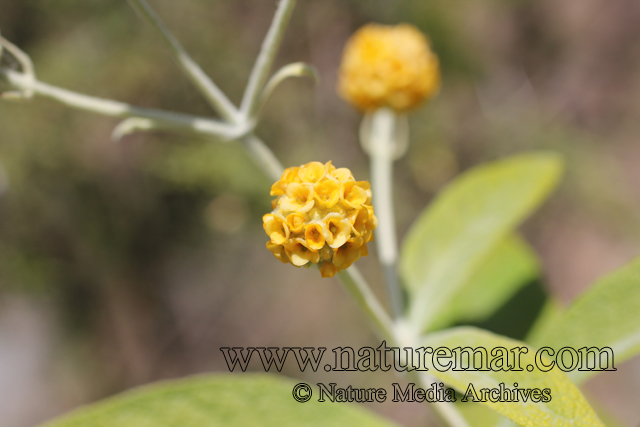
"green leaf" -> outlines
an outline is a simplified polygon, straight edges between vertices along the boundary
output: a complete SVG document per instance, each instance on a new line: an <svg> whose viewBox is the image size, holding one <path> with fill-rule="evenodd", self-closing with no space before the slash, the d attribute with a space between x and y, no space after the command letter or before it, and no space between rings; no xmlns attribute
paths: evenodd
<svg viewBox="0 0 640 427"><path fill-rule="evenodd" d="M518 402L493 402L489 399L485 402L479 402L522 426L529 427L561 427L604 426L601 422L580 391L563 372L555 368L546 373L535 369L529 373L526 368L530 364L535 367L535 349L529 348L528 353L520 355L522 371L508 370L468 371L457 371L449 368L443 372L430 368L428 373L456 389L464 395L471 383L478 394L481 389L498 389L501 383L513 391L514 383L518 383L518 389L551 389L551 400L546 403L542 401L535 403L530 399L525 403L521 397ZM458 347L487 348L491 361L491 351L499 347L510 349L517 347L527 347L524 343L474 328L465 327L446 330L427 336L422 344L433 348L444 347L452 350ZM473 402L470 396L467 403Z"/></svg>
<svg viewBox="0 0 640 427"><path fill-rule="evenodd" d="M535 346L540 343L549 328L556 328L564 311L564 307L562 305L556 298L549 297L546 302L534 323L528 333L525 341Z"/></svg>
<svg viewBox="0 0 640 427"><path fill-rule="evenodd" d="M517 156L478 167L465 173L445 189L418 219L408 234L402 249L400 271L410 296L409 318L415 326L424 330L428 328L442 311L447 311L450 302L464 285L488 258L497 245L511 233L548 195L556 187L562 168L562 162L557 155L549 153L536 153Z"/></svg>
<svg viewBox="0 0 640 427"><path fill-rule="evenodd" d="M451 300L448 310L439 312L438 316L433 319L432 329L440 329L455 322L467 322L484 320L510 299L516 292L529 282L539 276L540 270L539 260L529 245L521 238L515 234L509 236L497 245L473 276L465 283Z"/></svg>
<svg viewBox="0 0 640 427"><path fill-rule="evenodd" d="M481 404L472 402L460 403L456 402L456 407L471 426L476 427L498 427L503 420L510 424L510 427L516 425L496 412Z"/></svg>
<svg viewBox="0 0 640 427"><path fill-rule="evenodd" d="M541 346L548 346L557 351L567 345L577 350L584 347L611 347L616 365L640 352L640 257L631 263L600 280L588 290L552 321L546 322L544 329L537 332L533 338L533 344ZM581 371L576 369L568 373L575 382L580 383L602 371Z"/></svg>
<svg viewBox="0 0 640 427"><path fill-rule="evenodd" d="M296 382L279 376L264 374L224 374L202 376L173 381L159 383L134 390L81 409L50 423L45 427L226 427L249 426L255 427L340 426L392 427L396 424L384 420L355 404L325 402L320 404L315 397L305 403L297 403L292 396L292 390Z"/></svg>

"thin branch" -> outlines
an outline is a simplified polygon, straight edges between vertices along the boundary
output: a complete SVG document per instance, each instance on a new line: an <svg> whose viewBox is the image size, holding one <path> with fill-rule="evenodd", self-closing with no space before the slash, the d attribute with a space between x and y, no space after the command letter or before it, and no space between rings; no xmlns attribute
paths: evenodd
<svg viewBox="0 0 640 427"><path fill-rule="evenodd" d="M0 35L0 57L2 57L4 48L18 62L25 77L32 82L36 79L33 63L28 55L16 46ZM30 98L34 93L30 90L26 89L19 93L1 94L6 98L10 98L14 97L19 98Z"/></svg>
<svg viewBox="0 0 640 427"><path fill-rule="evenodd" d="M187 132L193 134L202 134L219 138L232 139L242 132L235 126L206 118L134 106L121 102L81 94L54 86L32 79L24 74L0 68L0 77L16 88L22 91L33 91L34 94L54 100L70 107L109 116L126 118L131 117L145 118L151 120L155 129L160 129Z"/></svg>
<svg viewBox="0 0 640 427"><path fill-rule="evenodd" d="M128 0L131 7L149 23L159 36L191 82L197 87L212 107L225 119L233 123L238 123L237 109L227 97L209 77L204 72L198 64L193 60L180 43L167 28L159 17L150 7L145 0Z"/></svg>
<svg viewBox="0 0 640 427"><path fill-rule="evenodd" d="M244 117L248 117L254 110L259 99L264 85L267 79L276 55L278 51L285 31L297 0L281 0L271 25L262 45L261 50L251 73L243 98L240 110Z"/></svg>

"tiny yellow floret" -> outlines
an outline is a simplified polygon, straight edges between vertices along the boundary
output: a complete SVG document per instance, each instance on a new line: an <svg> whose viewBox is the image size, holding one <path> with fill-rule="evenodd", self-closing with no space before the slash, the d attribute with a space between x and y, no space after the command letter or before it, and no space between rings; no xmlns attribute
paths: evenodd
<svg viewBox="0 0 640 427"><path fill-rule="evenodd" d="M284 263L290 263L298 267L319 264L321 277L331 277L368 253L366 244L373 239L373 231L378 223L371 205L371 191L369 183L365 181L356 181L348 168L336 168L330 163L311 162L305 165L286 169L279 180L271 187L271 195L278 197L272 203L274 211L263 216L263 225L269 240L267 247L277 259Z"/></svg>
<svg viewBox="0 0 640 427"><path fill-rule="evenodd" d="M368 24L357 31L348 41L345 47L339 73L338 92L347 101L362 111L373 111L382 107L387 107L400 112L416 107L423 101L431 98L438 92L440 85L439 59L432 51L428 39L416 28L408 24L402 24L395 26L388 26L376 24Z"/></svg>

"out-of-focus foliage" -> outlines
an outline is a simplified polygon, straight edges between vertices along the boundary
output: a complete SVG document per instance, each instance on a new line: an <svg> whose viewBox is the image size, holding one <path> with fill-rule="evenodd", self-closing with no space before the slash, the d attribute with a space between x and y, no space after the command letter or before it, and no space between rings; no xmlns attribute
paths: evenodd
<svg viewBox="0 0 640 427"><path fill-rule="evenodd" d="M606 366L612 368L640 352L640 259L634 262L611 274L595 284L562 313L548 319L536 334L533 344L539 346L548 346L557 350L568 347L578 350L584 348L611 349L611 357L601 354L585 361L591 369ZM581 383L600 372L580 368L567 373L576 383Z"/></svg>
<svg viewBox="0 0 640 427"><path fill-rule="evenodd" d="M539 276L540 272L540 266L537 257L530 246L520 237L516 235L510 235L496 246L492 253L488 255L478 270L457 293L451 300L448 310L439 312L433 323L433 329L439 329L455 322L465 322L485 320L504 304L523 287Z"/></svg>
<svg viewBox="0 0 640 427"><path fill-rule="evenodd" d="M562 167L561 161L555 154L537 153L517 156L497 162L487 164L469 171L449 185L420 216L409 232L402 248L400 263L400 270L410 298L409 317L416 329L422 331L430 328L439 310L447 311L449 303L490 257L500 243L528 215L540 205L557 185ZM503 264L513 256L510 252L505 252ZM518 286L518 276L514 282L507 282L507 285Z"/></svg>
<svg viewBox="0 0 640 427"><path fill-rule="evenodd" d="M149 386L132 391L80 410L59 420L47 423L46 427L108 427L153 425L159 427L179 425L183 427L215 426L220 427L251 426L259 427L316 426L339 426L356 425L366 427L393 427L395 424L378 417L355 404L335 403L328 401L321 403L314 399L303 404L296 402L290 395L296 382L273 375L247 375L242 376L222 375L203 376Z"/></svg>

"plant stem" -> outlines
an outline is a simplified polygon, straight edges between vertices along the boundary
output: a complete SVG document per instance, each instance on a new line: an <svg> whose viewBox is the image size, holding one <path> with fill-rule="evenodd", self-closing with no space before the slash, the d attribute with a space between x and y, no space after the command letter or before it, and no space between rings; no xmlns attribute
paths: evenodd
<svg viewBox="0 0 640 427"><path fill-rule="evenodd" d="M376 232L376 241L379 258L384 271L393 315L397 318L403 315L403 299L397 272L397 261L398 255L393 208L393 187L392 183L393 177L394 145L396 122L396 113L387 108L382 108L374 112L371 121L368 144L371 160L372 200L378 221L378 226Z"/></svg>
<svg viewBox="0 0 640 427"><path fill-rule="evenodd" d="M254 112L257 105L263 88L266 82L268 75L280 46L283 36L296 3L296 0L280 0L277 11L267 34L264 40L259 54L250 76L243 98L240 110L242 115L246 118L250 117Z"/></svg>
<svg viewBox="0 0 640 427"><path fill-rule="evenodd" d="M7 50L17 61L20 66L25 79L31 83L36 80L35 72L33 63L30 57L16 46L0 35L0 58L2 57L3 49ZM25 89L18 93L9 94L9 96L13 96L25 98L30 98L33 94L33 90ZM3 92L3 97L7 98L7 94Z"/></svg>
<svg viewBox="0 0 640 427"><path fill-rule="evenodd" d="M133 117L149 119L153 122L154 128L185 132L196 134L226 138L230 138L239 132L237 126L206 118L171 112L134 106L121 102L85 95L54 86L35 80L24 74L5 69L0 69L0 76L13 86L23 91L33 91L34 94L54 100L70 107L113 117Z"/></svg>
<svg viewBox="0 0 640 427"><path fill-rule="evenodd" d="M150 7L145 0L128 0L131 7L143 17L152 27L160 37L186 75L190 80L200 91L211 106L225 119L233 123L238 123L237 111L236 107L231 103L227 97L190 56L175 37L167 28L159 17Z"/></svg>
<svg viewBox="0 0 640 427"><path fill-rule="evenodd" d="M377 328L383 338L390 339L393 335L393 331L392 322L386 312L369 287L366 281L356 266L352 266L347 269L341 271L338 275L347 291Z"/></svg>
<svg viewBox="0 0 640 427"><path fill-rule="evenodd" d="M276 181L279 180L284 169L281 163L265 143L253 134L249 134L241 139L244 146L253 160L272 181Z"/></svg>
<svg viewBox="0 0 640 427"><path fill-rule="evenodd" d="M282 38L295 4L295 0L281 0L269 30L262 45L260 53L251 74L243 100L241 112L230 102L226 96L193 60L157 15L144 0L128 0L130 4L156 31L185 73L223 118L231 123L243 127L251 120L250 116L255 109L273 61L281 43ZM240 139L251 157L272 181L280 178L283 168L281 164L266 144L251 132Z"/></svg>
<svg viewBox="0 0 640 427"><path fill-rule="evenodd" d="M387 340L394 346L400 348L408 347L413 348L419 347L419 338L417 333L403 318L392 322L384 309L371 290L359 271L354 265L347 269L340 272L338 276L341 280L346 290L360 307L375 326L382 338ZM452 427L469 427L469 425L452 402L435 402L430 404L441 419ZM436 380L425 372L414 371L408 373L424 388L428 388Z"/></svg>

